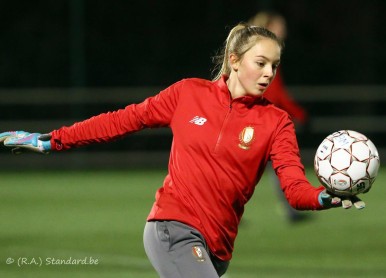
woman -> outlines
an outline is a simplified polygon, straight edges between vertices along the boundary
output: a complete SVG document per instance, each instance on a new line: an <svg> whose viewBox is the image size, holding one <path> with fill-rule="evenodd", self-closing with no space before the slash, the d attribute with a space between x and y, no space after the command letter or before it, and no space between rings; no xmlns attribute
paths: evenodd
<svg viewBox="0 0 386 278"><path fill-rule="evenodd" d="M42 152L61 151L94 143L108 142L145 128L168 126L174 132L167 175L162 186L156 193L156 200L147 219L144 235L145 250L152 264L161 277L218 277L225 273L231 258L238 227L246 203L251 197L268 161L271 160L287 199L292 206L301 210L318 210L340 205L343 201L324 192L322 187L314 188L307 180L301 163L293 125L287 113L275 107L263 98L263 93L274 78L280 59L282 44L274 34L264 28L240 24L231 30L226 41L219 72L213 81L195 78L182 80L141 103L129 105L123 109L99 115L67 127L63 127L44 135L19 131L1 133L0 139L7 146L16 148L16 152L26 149ZM359 199L355 199L356 206L364 204ZM352 200L344 200L346 205Z"/></svg>

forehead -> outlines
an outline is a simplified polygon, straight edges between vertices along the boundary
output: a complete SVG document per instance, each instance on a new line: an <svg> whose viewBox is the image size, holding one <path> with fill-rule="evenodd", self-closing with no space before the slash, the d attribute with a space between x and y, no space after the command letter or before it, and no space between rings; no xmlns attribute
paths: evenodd
<svg viewBox="0 0 386 278"><path fill-rule="evenodd" d="M261 56L267 57L269 59L273 61L280 60L281 50L281 49L277 42L273 40L267 38L263 38L263 39L256 40L256 41L253 45L245 54L246 55L250 57Z"/></svg>

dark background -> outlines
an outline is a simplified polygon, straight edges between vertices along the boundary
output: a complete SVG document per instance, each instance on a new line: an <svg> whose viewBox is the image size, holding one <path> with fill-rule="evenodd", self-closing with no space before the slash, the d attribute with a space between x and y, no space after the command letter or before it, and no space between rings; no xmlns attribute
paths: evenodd
<svg viewBox="0 0 386 278"><path fill-rule="evenodd" d="M24 0L0 0L1 29L0 34L0 88L60 87L92 87L165 86L185 77L196 77L211 78L212 58L221 47L230 28L242 20L246 21L258 11L264 9L271 9L282 13L288 20L289 35L282 60L284 76L289 85L332 85L385 84L386 40L385 23L386 1L327 0L321 1L312 0L276 1L205 0L189 1L145 0L141 1L115 0Z"/></svg>

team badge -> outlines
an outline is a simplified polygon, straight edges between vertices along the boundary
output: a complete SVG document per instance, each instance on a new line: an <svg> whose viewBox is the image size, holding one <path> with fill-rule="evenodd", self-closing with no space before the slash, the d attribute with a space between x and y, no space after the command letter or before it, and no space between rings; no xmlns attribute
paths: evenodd
<svg viewBox="0 0 386 278"><path fill-rule="evenodd" d="M192 249L192 253L194 257L195 257L198 262L202 262L205 261L205 257L204 254L199 246L193 246Z"/></svg>
<svg viewBox="0 0 386 278"><path fill-rule="evenodd" d="M254 128L250 126L246 126L239 135L240 144L238 146L243 149L246 150L248 150L254 139Z"/></svg>

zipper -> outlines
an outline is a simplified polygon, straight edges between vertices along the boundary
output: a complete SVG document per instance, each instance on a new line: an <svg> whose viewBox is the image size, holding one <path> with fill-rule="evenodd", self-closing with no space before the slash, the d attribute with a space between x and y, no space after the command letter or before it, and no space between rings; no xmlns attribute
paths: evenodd
<svg viewBox="0 0 386 278"><path fill-rule="evenodd" d="M226 114L224 119L219 133L217 139L216 144L214 149L214 153L217 153L217 151L221 143L224 130L226 126L229 119L229 117L232 111L232 103L230 103L229 108Z"/></svg>

